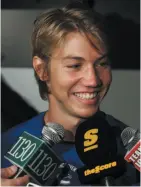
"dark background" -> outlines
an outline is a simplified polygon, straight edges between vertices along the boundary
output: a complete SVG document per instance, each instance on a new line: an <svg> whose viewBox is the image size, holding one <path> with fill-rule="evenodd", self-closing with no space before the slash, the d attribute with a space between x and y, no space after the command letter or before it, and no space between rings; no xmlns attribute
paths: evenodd
<svg viewBox="0 0 141 187"><path fill-rule="evenodd" d="M81 0L87 6L88 6L105 15L106 19L105 23L105 27L108 35L110 39L110 44L112 47L111 55L112 67L115 69L140 69L140 24L139 26L140 20L140 0ZM43 9L53 7L58 7L66 4L72 1L64 0L10 0L2 0L1 5L3 9L27 9L31 10L36 9ZM22 67L27 67L31 66L30 63L18 64L5 63L1 65L7 67L12 66L19 67L24 66ZM76 0L71 0L74 1Z"/></svg>

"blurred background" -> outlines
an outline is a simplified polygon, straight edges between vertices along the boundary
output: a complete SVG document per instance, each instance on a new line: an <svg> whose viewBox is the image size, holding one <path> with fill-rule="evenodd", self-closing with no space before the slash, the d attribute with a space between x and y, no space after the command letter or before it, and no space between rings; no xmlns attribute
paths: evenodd
<svg viewBox="0 0 141 187"><path fill-rule="evenodd" d="M33 22L38 14L46 10L44 9L55 7L61 7L74 0L2 0L1 5L2 8L1 13L1 44L2 76L1 80L2 102L1 108L2 118L2 131L5 131L9 128L27 120L38 114L39 112L47 110L49 104L40 98L32 67L30 37L32 32ZM106 17L105 21L105 25L112 49L112 55L113 81L109 92L101 106L101 110L111 115L130 126L134 128L140 128L140 0L82 0L84 4L102 14Z"/></svg>

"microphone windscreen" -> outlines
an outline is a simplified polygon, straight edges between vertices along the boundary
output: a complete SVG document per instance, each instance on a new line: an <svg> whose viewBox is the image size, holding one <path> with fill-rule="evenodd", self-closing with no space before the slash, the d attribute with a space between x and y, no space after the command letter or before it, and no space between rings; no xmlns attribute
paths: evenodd
<svg viewBox="0 0 141 187"><path fill-rule="evenodd" d="M84 121L78 126L75 137L75 145L77 153L83 163L91 167L92 165L104 163L110 158L111 158L115 157L117 152L116 137L112 128L105 119L105 118L98 114L97 114L92 117L85 121Z"/></svg>
<svg viewBox="0 0 141 187"><path fill-rule="evenodd" d="M140 134L137 130L130 128L132 127L128 127L124 129L121 134L121 137L123 144L127 150L129 150L133 148L136 143L140 140Z"/></svg>
<svg viewBox="0 0 141 187"><path fill-rule="evenodd" d="M101 179L103 179L108 176L113 177L111 178L115 179L121 176L126 170L125 166L125 162L123 158L119 157L112 159L107 160L107 162L96 165L92 167L83 166L82 168L77 169L78 177L82 184L99 184L101 183Z"/></svg>
<svg viewBox="0 0 141 187"><path fill-rule="evenodd" d="M49 122L43 127L42 132L42 137L44 141L53 144L51 145L56 144L62 141L64 137L64 133L65 131L63 126L56 123L50 122Z"/></svg>

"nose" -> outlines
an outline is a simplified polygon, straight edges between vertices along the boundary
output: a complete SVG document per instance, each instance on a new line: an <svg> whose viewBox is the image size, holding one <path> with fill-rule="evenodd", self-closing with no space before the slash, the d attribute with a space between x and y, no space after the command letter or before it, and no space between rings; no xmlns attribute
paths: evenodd
<svg viewBox="0 0 141 187"><path fill-rule="evenodd" d="M84 73L83 78L83 84L88 87L98 87L102 85L102 81L101 81L99 73L95 67L91 66L90 65Z"/></svg>

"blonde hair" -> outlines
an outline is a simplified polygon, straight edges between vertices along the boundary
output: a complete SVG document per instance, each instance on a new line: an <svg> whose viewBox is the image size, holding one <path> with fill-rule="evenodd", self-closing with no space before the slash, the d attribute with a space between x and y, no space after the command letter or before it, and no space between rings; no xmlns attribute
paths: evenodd
<svg viewBox="0 0 141 187"><path fill-rule="evenodd" d="M59 46L65 42L65 37L71 32L80 32L84 34L89 40L97 50L101 51L101 48L106 47L106 38L103 31L103 20L101 16L97 13L89 9L86 9L80 2L80 6L74 7L67 6L63 8L50 9L47 11L38 16L34 23L34 26L31 41L32 39L32 56L37 56L39 57L46 62L46 68L48 68L49 61L53 51L57 46ZM47 100L48 92L49 94L47 86L45 82L40 80L38 76L35 71L35 76L39 87L40 95L43 100ZM94 42L97 40L99 42Z"/></svg>

